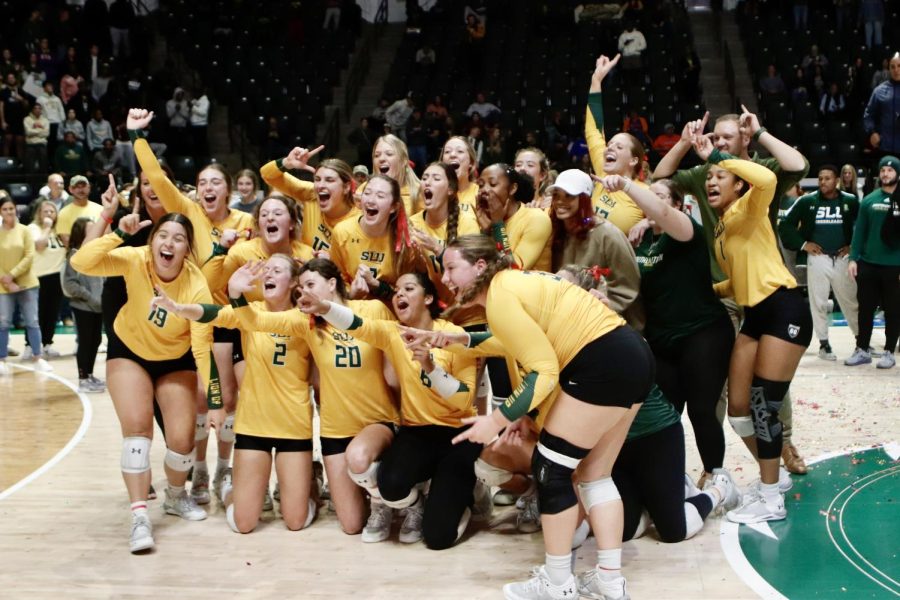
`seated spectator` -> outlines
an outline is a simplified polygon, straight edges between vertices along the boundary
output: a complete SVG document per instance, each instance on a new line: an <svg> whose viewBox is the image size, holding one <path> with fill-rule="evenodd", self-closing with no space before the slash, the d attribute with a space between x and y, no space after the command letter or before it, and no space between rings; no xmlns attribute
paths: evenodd
<svg viewBox="0 0 900 600"><path fill-rule="evenodd" d="M386 109L385 114L385 120L388 127L390 127L390 132L405 140L407 123L413 112L414 108L414 104L411 94L407 97L397 100Z"/></svg>
<svg viewBox="0 0 900 600"><path fill-rule="evenodd" d="M84 125L78 120L74 109L68 109L66 115L66 120L59 126L57 137L58 140L63 140L66 133L72 133L79 144L83 144L85 142L86 136Z"/></svg>
<svg viewBox="0 0 900 600"><path fill-rule="evenodd" d="M808 74L813 73L814 67L818 66L824 68L828 67L829 61L825 55L821 54L817 45L813 44L810 48L809 52L802 58L801 66Z"/></svg>
<svg viewBox="0 0 900 600"><path fill-rule="evenodd" d="M484 21L473 13L469 13L466 17L466 29L470 43L477 43L483 40L486 34L486 30Z"/></svg>
<svg viewBox="0 0 900 600"><path fill-rule="evenodd" d="M825 80L824 68L820 65L815 65L814 68L813 73L810 79L811 87L811 92L818 101L827 90Z"/></svg>
<svg viewBox="0 0 900 600"><path fill-rule="evenodd" d="M97 103L92 97L89 84L80 79L77 79L77 91L65 105L67 110L71 109L75 109L76 118L84 124L87 124L97 107Z"/></svg>
<svg viewBox="0 0 900 600"><path fill-rule="evenodd" d="M881 64L881 68L873 73L870 87L873 89L885 81L890 79L889 58L884 58Z"/></svg>
<svg viewBox="0 0 900 600"><path fill-rule="evenodd" d="M641 54L647 47L646 41L643 35L636 27L634 23L628 23L618 39L618 49L622 56L622 69L627 72L641 69L642 65Z"/></svg>
<svg viewBox="0 0 900 600"><path fill-rule="evenodd" d="M50 130L49 120L44 116L41 104L35 102L31 108L31 112L24 118L23 123L26 145L23 163L26 171L32 173L46 173L48 169L48 160L47 147Z"/></svg>
<svg viewBox="0 0 900 600"><path fill-rule="evenodd" d="M470 128L468 136L466 138L467 141L475 151L475 165L479 168L484 164L482 161L484 153L484 143L482 139L482 131L480 127L475 126Z"/></svg>
<svg viewBox="0 0 900 600"><path fill-rule="evenodd" d="M426 116L430 118L435 118L444 119L449 115L446 107L443 103L442 96L436 95L426 106Z"/></svg>
<svg viewBox="0 0 900 600"><path fill-rule="evenodd" d="M107 120L103 118L103 111L98 108L93 111L93 118L87 123L86 130L86 140L88 151L93 153L99 150L103 147L104 140L108 138L113 138L113 130L111 124Z"/></svg>
<svg viewBox="0 0 900 600"><path fill-rule="evenodd" d="M809 91L809 87L806 82L806 78L803 69L798 67L796 71L791 92L791 100L794 105L801 104L809 100L810 96Z"/></svg>
<svg viewBox="0 0 900 600"><path fill-rule="evenodd" d="M42 93L36 98L36 102L40 104L43 109L43 113L47 118L50 124L50 133L48 151L51 155L55 148L56 143L59 138L59 127L66 118L65 110L61 99L54 92L54 85L52 81L45 81L43 86Z"/></svg>
<svg viewBox="0 0 900 600"><path fill-rule="evenodd" d="M498 126L488 131L488 142L484 150L483 159L485 164L505 163L507 158L506 153L505 142L502 130Z"/></svg>
<svg viewBox="0 0 900 600"><path fill-rule="evenodd" d="M192 151L195 155L204 156L209 155L208 132L208 124L210 108L210 101L204 89L201 87L195 90L197 97L190 100L190 124Z"/></svg>
<svg viewBox="0 0 900 600"><path fill-rule="evenodd" d="M822 95L819 105L819 111L827 120L841 120L845 116L846 108L846 100L837 83L832 82L827 93Z"/></svg>
<svg viewBox="0 0 900 600"><path fill-rule="evenodd" d="M417 51L415 59L417 64L423 67L430 67L434 65L436 61L436 54L433 48L427 43L426 43Z"/></svg>
<svg viewBox="0 0 900 600"><path fill-rule="evenodd" d="M29 64L26 65L23 71L24 75L22 85L22 89L31 96L34 97L41 95L44 81L47 81L47 76L39 66L36 52L29 54Z"/></svg>
<svg viewBox="0 0 900 600"><path fill-rule="evenodd" d="M169 142L174 152L178 154L182 154L186 153L188 144L187 139L187 131L190 115L190 107L183 88L177 87L174 91L172 98L166 102L166 110L170 134Z"/></svg>
<svg viewBox="0 0 900 600"><path fill-rule="evenodd" d="M652 146L653 150L661 157L670 151L678 142L681 138L675 131L675 126L671 123L664 124L663 132L654 139Z"/></svg>
<svg viewBox="0 0 900 600"><path fill-rule="evenodd" d="M778 73L774 64L770 64L767 68L767 73L766 77L761 78L759 84L760 90L765 94L772 96L780 95L784 93L786 89L785 84L779 73Z"/></svg>
<svg viewBox="0 0 900 600"><path fill-rule="evenodd" d="M83 145L77 140L74 131L65 131L64 134L63 142L57 146L54 156L53 161L54 168L63 175L69 177L79 174L85 174L88 170L88 164L86 152Z"/></svg>
<svg viewBox="0 0 900 600"><path fill-rule="evenodd" d="M52 173L47 177L47 182L38 192L39 197L53 202L58 212L69 202L69 195L65 188L65 184L63 175L59 173Z"/></svg>
<svg viewBox="0 0 900 600"><path fill-rule="evenodd" d="M365 165L371 164L371 154L374 143L379 135L371 129L368 118L364 117L359 120L359 125L348 134L347 140L356 146L357 156L357 163Z"/></svg>
<svg viewBox="0 0 900 600"><path fill-rule="evenodd" d="M635 109L630 109L623 122L622 132L633 134L645 147L651 145L649 137L649 128L647 119L639 114Z"/></svg>
<svg viewBox="0 0 900 600"><path fill-rule="evenodd" d="M387 98L382 98L376 107L371 112L369 116L369 125L372 130L378 132L382 131L386 119L385 115L387 108L391 105Z"/></svg>
<svg viewBox="0 0 900 600"><path fill-rule="evenodd" d="M122 158L116 150L114 139L108 138L102 142L102 148L93 154L92 167L95 179L95 185L101 186L104 182L108 184L109 180L109 174L113 176L119 185L123 180L131 178L128 169L128 165L125 165Z"/></svg>
<svg viewBox="0 0 900 600"><path fill-rule="evenodd" d="M421 174L424 170L428 162L426 125L424 121L422 113L419 109L415 109L406 124L406 135L405 139L407 144L409 157L413 164L417 174Z"/></svg>
<svg viewBox="0 0 900 600"><path fill-rule="evenodd" d="M465 115L471 118L474 114L478 114L480 118L486 121L497 118L501 113L500 109L495 105L487 101L484 92L477 92L476 99L465 111Z"/></svg>

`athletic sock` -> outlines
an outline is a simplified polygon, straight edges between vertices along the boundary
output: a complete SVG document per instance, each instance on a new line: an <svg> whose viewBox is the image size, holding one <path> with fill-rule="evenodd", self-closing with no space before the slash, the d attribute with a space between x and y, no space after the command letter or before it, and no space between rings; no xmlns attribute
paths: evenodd
<svg viewBox="0 0 900 600"><path fill-rule="evenodd" d="M615 549L597 550L597 568L600 578L606 580L613 579L621 576L621 564L622 548Z"/></svg>
<svg viewBox="0 0 900 600"><path fill-rule="evenodd" d="M185 485L178 486L174 486L170 484L166 487L170 497L176 497L180 496L185 493Z"/></svg>
<svg viewBox="0 0 900 600"><path fill-rule="evenodd" d="M701 519L705 520L715 506L717 506L719 502L713 495L708 492L702 492L702 493L685 500L685 502L692 505L696 508L697 512Z"/></svg>
<svg viewBox="0 0 900 600"><path fill-rule="evenodd" d="M572 573L571 566L571 555L567 553L563 555L558 555L545 554L545 569L551 582L555 585L562 585L568 580Z"/></svg>
<svg viewBox="0 0 900 600"><path fill-rule="evenodd" d="M201 461L196 459L193 464L193 468L195 472L204 474L208 474L208 467L205 459Z"/></svg>
<svg viewBox="0 0 900 600"><path fill-rule="evenodd" d="M774 502L778 500L781 495L780 491L778 487L778 483L769 484L761 483L759 488L762 496L767 502Z"/></svg>
<svg viewBox="0 0 900 600"><path fill-rule="evenodd" d="M218 458L217 460L217 464L216 468L217 472L221 472L228 468L230 463L230 459L226 459Z"/></svg>
<svg viewBox="0 0 900 600"><path fill-rule="evenodd" d="M131 503L131 509L133 518L142 517L147 517L148 513L147 500L139 500Z"/></svg>

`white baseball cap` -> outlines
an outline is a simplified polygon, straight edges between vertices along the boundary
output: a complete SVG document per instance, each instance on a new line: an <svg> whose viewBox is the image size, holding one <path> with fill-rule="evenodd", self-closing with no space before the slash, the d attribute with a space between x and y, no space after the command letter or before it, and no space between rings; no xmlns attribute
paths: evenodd
<svg viewBox="0 0 900 600"><path fill-rule="evenodd" d="M593 190L593 182L590 176L586 173L577 169L569 169L559 174L554 184L549 187L548 191L552 193L555 189L559 189L570 195L576 196L582 194L591 195Z"/></svg>

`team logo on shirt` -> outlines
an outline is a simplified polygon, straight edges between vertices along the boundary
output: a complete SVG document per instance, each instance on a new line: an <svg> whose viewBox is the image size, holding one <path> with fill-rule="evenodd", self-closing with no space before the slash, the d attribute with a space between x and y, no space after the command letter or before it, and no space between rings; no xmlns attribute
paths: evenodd
<svg viewBox="0 0 900 600"><path fill-rule="evenodd" d="M789 324L788 329L788 333L789 337L793 339L797 337L800 331L800 326L792 324Z"/></svg>

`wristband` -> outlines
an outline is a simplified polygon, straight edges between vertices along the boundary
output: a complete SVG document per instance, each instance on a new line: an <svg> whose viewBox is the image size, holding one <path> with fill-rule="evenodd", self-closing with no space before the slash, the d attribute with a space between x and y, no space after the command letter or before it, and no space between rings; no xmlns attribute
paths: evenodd
<svg viewBox="0 0 900 600"><path fill-rule="evenodd" d="M123 231L119 228L116 228L114 232L113 233L119 237L124 241L127 241L131 236Z"/></svg>
<svg viewBox="0 0 900 600"><path fill-rule="evenodd" d="M752 140L754 141L758 141L761 135L767 132L767 129L764 127L760 127L752 136Z"/></svg>
<svg viewBox="0 0 900 600"><path fill-rule="evenodd" d="M127 132L130 140L133 144L138 139L146 138L147 134L145 130L141 129L128 129Z"/></svg>
<svg viewBox="0 0 900 600"><path fill-rule="evenodd" d="M284 165L283 160L285 160L281 158L276 160L275 162L278 169L283 172L286 172L290 169L287 169Z"/></svg>
<svg viewBox="0 0 900 600"><path fill-rule="evenodd" d="M233 308L238 308L246 306L249 304L247 300L242 293L238 298L229 298L230 303Z"/></svg>
<svg viewBox="0 0 900 600"><path fill-rule="evenodd" d="M113 221L113 219L109 217L106 217L102 212L99 217L109 225L112 225Z"/></svg>

